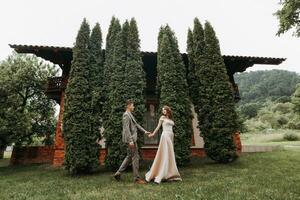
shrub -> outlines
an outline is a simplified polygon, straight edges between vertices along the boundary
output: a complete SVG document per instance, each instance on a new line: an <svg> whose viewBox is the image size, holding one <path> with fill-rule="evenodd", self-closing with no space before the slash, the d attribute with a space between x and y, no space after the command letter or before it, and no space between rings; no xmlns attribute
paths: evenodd
<svg viewBox="0 0 300 200"><path fill-rule="evenodd" d="M297 135L294 133L286 133L285 135L284 133L283 139L289 141L298 141L299 139L298 135Z"/></svg>
<svg viewBox="0 0 300 200"><path fill-rule="evenodd" d="M290 120L286 126L286 128L291 129L295 129L300 130L300 119L299 118L295 118L291 120Z"/></svg>

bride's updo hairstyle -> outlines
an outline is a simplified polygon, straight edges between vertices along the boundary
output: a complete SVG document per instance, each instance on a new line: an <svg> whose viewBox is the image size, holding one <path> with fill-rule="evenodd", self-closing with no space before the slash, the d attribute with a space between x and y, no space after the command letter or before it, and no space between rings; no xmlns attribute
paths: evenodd
<svg viewBox="0 0 300 200"><path fill-rule="evenodd" d="M166 110L166 115L169 119L173 119L172 111L170 107L165 105L164 107L163 105L163 109ZM163 115L164 115L164 114L163 113Z"/></svg>

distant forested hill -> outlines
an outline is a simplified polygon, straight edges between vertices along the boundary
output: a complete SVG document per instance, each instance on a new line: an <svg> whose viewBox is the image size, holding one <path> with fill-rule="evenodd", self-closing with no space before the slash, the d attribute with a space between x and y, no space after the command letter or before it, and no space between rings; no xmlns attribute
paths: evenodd
<svg viewBox="0 0 300 200"><path fill-rule="evenodd" d="M291 98L296 89L296 85L300 82L300 77L297 73L283 70L268 70L263 71L256 71L243 73L235 75L235 80L239 87L241 97L241 101L237 105L240 118L242 123L240 129L243 132L260 131L266 129L296 129L300 130L300 115L296 112L295 102L293 102Z"/></svg>
<svg viewBox="0 0 300 200"><path fill-rule="evenodd" d="M262 71L244 72L235 75L235 80L239 87L239 91L241 96L241 100L240 104L248 103L253 102L264 102L268 100L274 101L280 98L288 98L294 93L296 84L300 82L300 75L294 72L283 70L266 70Z"/></svg>

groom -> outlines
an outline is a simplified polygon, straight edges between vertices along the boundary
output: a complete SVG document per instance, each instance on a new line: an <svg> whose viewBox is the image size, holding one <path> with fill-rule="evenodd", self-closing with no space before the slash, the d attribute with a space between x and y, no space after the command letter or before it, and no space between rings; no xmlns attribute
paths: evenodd
<svg viewBox="0 0 300 200"><path fill-rule="evenodd" d="M121 173L126 169L131 160L132 160L132 164L134 179L135 182L139 184L145 184L146 182L142 179L140 178L139 173L139 156L137 142L137 129L138 129L145 134L149 134L151 133L147 131L141 126L137 123L132 113L134 109L134 104L132 100L127 100L126 103L126 110L123 115L122 124L123 124L122 137L122 142L126 143L127 145L127 155L117 172L114 174L114 178L118 181L120 181L121 177Z"/></svg>

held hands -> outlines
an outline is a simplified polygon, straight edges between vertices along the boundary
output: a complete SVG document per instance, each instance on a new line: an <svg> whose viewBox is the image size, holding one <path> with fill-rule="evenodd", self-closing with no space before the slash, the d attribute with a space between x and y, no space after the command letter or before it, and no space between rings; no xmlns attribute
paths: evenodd
<svg viewBox="0 0 300 200"><path fill-rule="evenodd" d="M148 131L146 131L146 132L144 133L148 135L152 133Z"/></svg>
<svg viewBox="0 0 300 200"><path fill-rule="evenodd" d="M147 134L149 138L154 137L152 136L156 135L148 131L144 132Z"/></svg>
<svg viewBox="0 0 300 200"><path fill-rule="evenodd" d="M149 138L154 137L155 133L150 133L148 136Z"/></svg>

